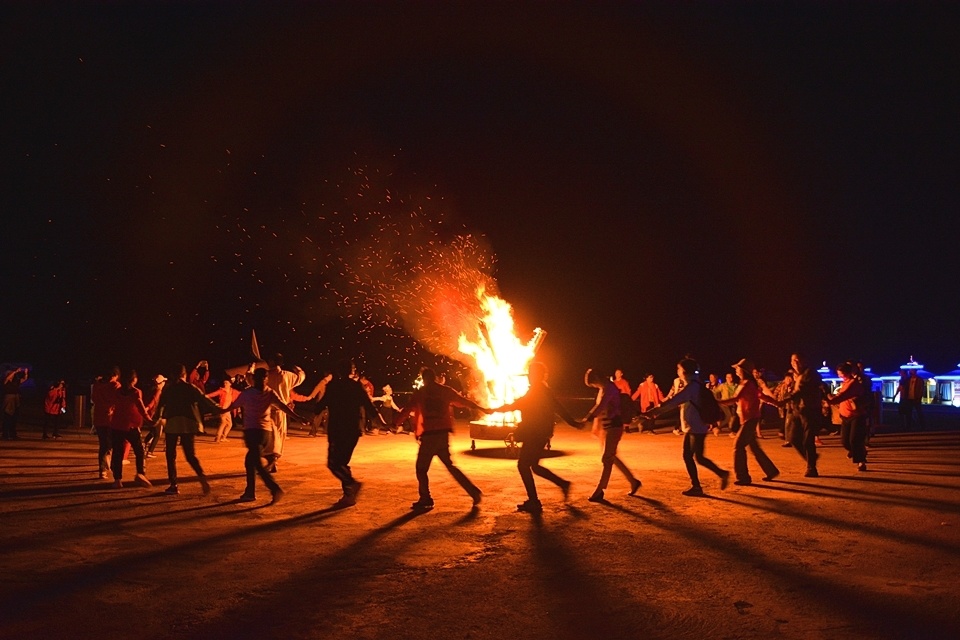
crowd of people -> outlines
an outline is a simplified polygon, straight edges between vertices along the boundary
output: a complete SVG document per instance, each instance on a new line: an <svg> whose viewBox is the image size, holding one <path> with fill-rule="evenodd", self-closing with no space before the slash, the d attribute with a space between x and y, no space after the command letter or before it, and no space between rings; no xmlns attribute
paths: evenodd
<svg viewBox="0 0 960 640"><path fill-rule="evenodd" d="M597 392L593 407L580 419L573 417L549 387L547 367L541 362L530 363L528 393L502 407L484 407L447 384L442 376L427 368L421 371L422 386L400 408L387 384L376 397L373 384L348 360L341 361L308 392L298 393L307 376L301 367L286 368L281 354L272 354L262 367L252 363L248 370L210 390L210 365L202 360L189 372L183 364L148 380L146 403L136 371L113 368L96 378L90 390L92 427L98 438L99 477L113 480L113 487L122 489L124 466L131 451L135 462L134 484L150 487L144 464L163 437L169 495L178 495L177 448L198 477L204 495L211 489L196 452L195 438L204 431L204 421L215 420L214 443L224 443L239 419L245 446L246 487L239 501L255 501L258 476L276 502L284 494L275 478L292 419L310 427L310 436L327 434L329 470L342 488L339 507L355 505L361 486L349 467L360 437L365 433L414 433L420 445L414 466L419 496L411 507L419 512L434 508L428 472L436 456L477 506L484 494L453 462L449 446L454 424L454 406L476 413L520 411L523 417L511 436L521 444L517 469L528 499L516 507L522 512L540 513L543 509L534 480L535 475L557 485L566 501L571 484L541 464L558 418L580 430L590 425L601 446L599 480L588 501L603 502L614 467L626 478L633 496L643 485L617 453L625 431L656 432L658 417L673 409L679 409L679 426L673 431L682 437L682 459L692 485L682 495L704 496L699 467L716 474L722 491L734 474L734 485L747 486L754 482L748 463L748 450L768 482L782 473L761 447L762 405L775 406L782 420L781 438L803 458L806 478L817 478L819 432L831 426L831 406L839 407L841 444L859 471L866 471L868 442L876 406L871 384L859 362L843 362L836 369L841 385L832 393L801 354L793 354L784 377L774 383L748 359L740 359L727 374L702 376L698 362L689 355L679 361L670 391L664 395L651 374L634 390L619 369L608 377L588 368L583 383ZM30 374L23 366L4 374L3 439L17 439L16 422L20 403L19 388ZM49 387L44 400L43 439L60 437L61 418L66 411L66 387L62 379ZM733 436L733 475L705 455L707 436L727 431ZM916 385L906 376L897 392L913 399ZM312 419L295 412L295 402L312 409Z"/></svg>

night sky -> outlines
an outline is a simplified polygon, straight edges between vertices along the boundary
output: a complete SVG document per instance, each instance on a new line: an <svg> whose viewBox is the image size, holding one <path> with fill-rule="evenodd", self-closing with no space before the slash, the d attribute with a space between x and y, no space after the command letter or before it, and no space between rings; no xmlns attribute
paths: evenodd
<svg viewBox="0 0 960 640"><path fill-rule="evenodd" d="M114 362L152 374L174 361L209 360L215 372L248 359L252 328L265 351L279 350L314 375L341 355L353 355L376 382L405 388L418 364L447 364L414 335L411 274L477 269L512 304L522 338L538 326L549 332L542 351L557 387L582 391L582 369L622 367L634 384L649 370L665 384L678 358L692 352L707 370L725 371L743 355L780 372L798 348L816 362L858 358L885 374L913 355L934 373L960 363L957 239L960 228L960 6L952 3L254 3L86 2L0 8L3 297L0 361L31 363L38 376L84 378ZM386 310L373 304L386 286L398 299Z"/></svg>

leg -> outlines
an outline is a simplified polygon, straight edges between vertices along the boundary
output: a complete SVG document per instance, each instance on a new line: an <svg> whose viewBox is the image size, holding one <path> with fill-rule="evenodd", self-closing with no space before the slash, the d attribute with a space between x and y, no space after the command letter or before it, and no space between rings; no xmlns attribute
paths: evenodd
<svg viewBox="0 0 960 640"><path fill-rule="evenodd" d="M109 428L105 426L97 426L95 428L98 438L99 448L98 455L100 476L105 479L107 471L111 468L111 463L112 441Z"/></svg>
<svg viewBox="0 0 960 640"><path fill-rule="evenodd" d="M415 465L415 470L418 483L419 502L423 503L433 503L430 493L428 472L433 458L437 453L436 436L425 434L421 436L421 440Z"/></svg>
<svg viewBox="0 0 960 640"><path fill-rule="evenodd" d="M533 501L537 501L538 497L533 475L533 468L539 466L538 463L546 443L538 440L532 441L524 442L521 448L518 461L518 471L527 494L528 500Z"/></svg>
<svg viewBox="0 0 960 640"><path fill-rule="evenodd" d="M737 433L734 445L734 469L736 477L736 481L741 484L749 484L752 480L748 470L746 450L748 446L755 446L756 440L756 430L759 419L752 419L747 421Z"/></svg>
<svg viewBox="0 0 960 640"><path fill-rule="evenodd" d="M842 418L840 432L842 446L847 452L847 457L852 458L852 426L853 418Z"/></svg>
<svg viewBox="0 0 960 640"><path fill-rule="evenodd" d="M358 483L353 477L349 464L356 446L358 437L351 434L331 434L328 440L328 468L340 482L345 495L349 493Z"/></svg>
<svg viewBox="0 0 960 640"><path fill-rule="evenodd" d="M183 434L181 437L181 443L187 462L196 473L204 495L210 492L210 486L195 452L195 434Z"/></svg>
<svg viewBox="0 0 960 640"><path fill-rule="evenodd" d="M176 449L180 434L172 433L167 432L165 442L165 455L167 466L168 476L169 482L171 486L177 486L178 480L176 465Z"/></svg>
<svg viewBox="0 0 960 640"><path fill-rule="evenodd" d="M438 457L457 482L476 503L481 493L478 487L473 484L460 469L453 464L449 448L449 433L444 431L444 444L442 448L438 453Z"/></svg>
<svg viewBox="0 0 960 640"><path fill-rule="evenodd" d="M125 433L118 431L109 429L109 434L111 441L112 456L111 457L111 468L115 482L118 483L122 480L122 471L123 451L125 439Z"/></svg>
<svg viewBox="0 0 960 640"><path fill-rule="evenodd" d="M683 459L689 476L691 480L692 488L697 489L701 487L694 458L694 441L693 434L689 432L684 434L683 443Z"/></svg>
<svg viewBox="0 0 960 640"><path fill-rule="evenodd" d="M866 441L868 430L865 416L858 416L852 419L850 441L852 458L855 463L862 465L861 470L865 470L867 453L866 446Z"/></svg>
<svg viewBox="0 0 960 640"><path fill-rule="evenodd" d="M696 463L710 470L723 480L730 474L721 469L711 460L705 457L704 450L706 434L693 434L693 455ZM739 431L749 430L745 425L741 425Z"/></svg>
<svg viewBox="0 0 960 640"><path fill-rule="evenodd" d="M803 455L807 463L807 470L805 475L809 477L814 477L818 475L816 466L818 455L816 451L816 436L819 429L819 415L815 412L803 412L800 414L801 422L801 431L803 439Z"/></svg>
<svg viewBox="0 0 960 640"><path fill-rule="evenodd" d="M127 439L134 453L137 472L137 474L145 476L145 454L139 429L131 429L127 434Z"/></svg>

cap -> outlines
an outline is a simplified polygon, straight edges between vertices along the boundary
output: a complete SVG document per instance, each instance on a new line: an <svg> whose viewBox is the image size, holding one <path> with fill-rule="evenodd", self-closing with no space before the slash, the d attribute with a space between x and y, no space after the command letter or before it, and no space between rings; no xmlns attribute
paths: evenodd
<svg viewBox="0 0 960 640"><path fill-rule="evenodd" d="M155 378L155 381L158 385L167 381L167 378L162 375L158 374Z"/></svg>

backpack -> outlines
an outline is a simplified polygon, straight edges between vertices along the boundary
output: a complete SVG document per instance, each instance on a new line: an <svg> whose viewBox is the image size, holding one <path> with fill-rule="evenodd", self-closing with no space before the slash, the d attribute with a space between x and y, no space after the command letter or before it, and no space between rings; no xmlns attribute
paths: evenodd
<svg viewBox="0 0 960 640"><path fill-rule="evenodd" d="M710 425L722 421L725 416L716 398L711 390L701 383L697 382L699 386L698 401L692 403L697 410L701 419L705 424Z"/></svg>

